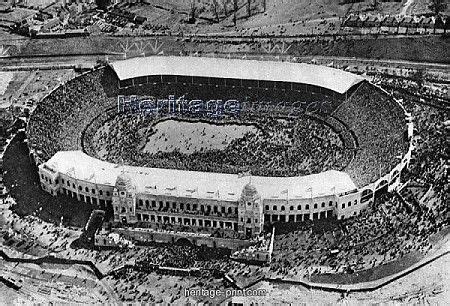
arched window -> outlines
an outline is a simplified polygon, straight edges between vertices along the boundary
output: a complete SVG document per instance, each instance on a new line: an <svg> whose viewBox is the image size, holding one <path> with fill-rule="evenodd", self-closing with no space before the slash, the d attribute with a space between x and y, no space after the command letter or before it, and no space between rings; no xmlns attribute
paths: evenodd
<svg viewBox="0 0 450 306"><path fill-rule="evenodd" d="M143 200L141 199L140 198L138 202L140 207L141 206L143 205Z"/></svg>
<svg viewBox="0 0 450 306"><path fill-rule="evenodd" d="M301 210L301 205L298 205L297 208L297 210Z"/></svg>
<svg viewBox="0 0 450 306"><path fill-rule="evenodd" d="M89 191L88 187L85 187L85 192L89 192Z"/></svg>
<svg viewBox="0 0 450 306"><path fill-rule="evenodd" d="M275 204L273 207L274 212L275 211L277 210L277 206Z"/></svg>
<svg viewBox="0 0 450 306"><path fill-rule="evenodd" d="M330 207L333 206L333 202L331 201L329 201L329 205Z"/></svg>
<svg viewBox="0 0 450 306"><path fill-rule="evenodd" d="M308 203L305 207L306 210L309 210L309 205Z"/></svg>
<svg viewBox="0 0 450 306"><path fill-rule="evenodd" d="M314 205L314 209L317 209L318 208L318 204L316 202Z"/></svg>
<svg viewBox="0 0 450 306"><path fill-rule="evenodd" d="M290 211L293 211L294 210L294 206L290 206Z"/></svg>
<svg viewBox="0 0 450 306"><path fill-rule="evenodd" d="M269 209L269 205L266 205L265 208L266 211L270 210Z"/></svg>
<svg viewBox="0 0 450 306"><path fill-rule="evenodd" d="M322 208L325 207L325 202L322 202L321 205Z"/></svg>
<svg viewBox="0 0 450 306"><path fill-rule="evenodd" d="M285 206L281 206L281 211L285 211Z"/></svg>
<svg viewBox="0 0 450 306"><path fill-rule="evenodd" d="M357 205L358 203L358 201L356 199L354 202L354 205Z"/></svg>

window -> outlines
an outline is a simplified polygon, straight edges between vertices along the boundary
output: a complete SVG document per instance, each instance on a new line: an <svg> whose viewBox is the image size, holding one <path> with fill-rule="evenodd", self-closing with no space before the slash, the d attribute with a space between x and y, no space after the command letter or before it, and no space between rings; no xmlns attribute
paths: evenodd
<svg viewBox="0 0 450 306"><path fill-rule="evenodd" d="M266 211L270 210L269 209L269 205L266 205L265 208Z"/></svg>
<svg viewBox="0 0 450 306"><path fill-rule="evenodd" d="M155 208L156 206L156 201L153 200L152 203L152 207Z"/></svg>
<svg viewBox="0 0 450 306"><path fill-rule="evenodd" d="M329 205L330 207L333 206L333 202L331 201L329 201Z"/></svg>
<svg viewBox="0 0 450 306"><path fill-rule="evenodd" d="M70 187L70 183L71 182L67 181L67 186Z"/></svg>
<svg viewBox="0 0 450 306"><path fill-rule="evenodd" d="M345 207L345 203L342 203L342 209L346 208Z"/></svg>
<svg viewBox="0 0 450 306"><path fill-rule="evenodd" d="M297 210L301 210L301 205L298 205L297 208Z"/></svg>
<svg viewBox="0 0 450 306"><path fill-rule="evenodd" d="M305 207L306 210L309 210L309 205L308 203Z"/></svg>
<svg viewBox="0 0 450 306"><path fill-rule="evenodd" d="M258 219L255 219L255 223L258 223Z"/></svg>
<svg viewBox="0 0 450 306"><path fill-rule="evenodd" d="M180 203L180 209L183 210L184 210L184 203Z"/></svg>
<svg viewBox="0 0 450 306"><path fill-rule="evenodd" d="M101 196L103 195L103 191L101 190L99 190L100 197Z"/></svg>
<svg viewBox="0 0 450 306"><path fill-rule="evenodd" d="M325 207L325 202L322 202L321 205L322 208Z"/></svg>
<svg viewBox="0 0 450 306"><path fill-rule="evenodd" d="M293 211L294 210L294 206L290 206L290 211Z"/></svg>
<svg viewBox="0 0 450 306"><path fill-rule="evenodd" d="M317 209L318 208L318 204L316 202L314 205L314 209Z"/></svg>
<svg viewBox="0 0 450 306"><path fill-rule="evenodd" d="M82 188L80 185L78 188L81 192Z"/></svg>
<svg viewBox="0 0 450 306"><path fill-rule="evenodd" d="M249 218L247 218L247 223L251 223L251 219Z"/></svg>
<svg viewBox="0 0 450 306"><path fill-rule="evenodd" d="M106 191L106 196L110 196L110 192L108 191Z"/></svg>
<svg viewBox="0 0 450 306"><path fill-rule="evenodd" d="M249 206L252 206L252 203L251 202L247 202L248 207Z"/></svg>
<svg viewBox="0 0 450 306"><path fill-rule="evenodd" d="M176 206L176 202L173 202L172 204L172 208L175 209L176 209L177 205Z"/></svg>
<svg viewBox="0 0 450 306"><path fill-rule="evenodd" d="M354 202L354 205L357 205L358 203L358 201L356 199Z"/></svg>
<svg viewBox="0 0 450 306"><path fill-rule="evenodd" d="M197 204L193 204L192 209L192 210L196 211L198 206Z"/></svg>
<svg viewBox="0 0 450 306"><path fill-rule="evenodd" d="M93 189L91 190L92 194L95 194L95 189Z"/></svg>
<svg viewBox="0 0 450 306"><path fill-rule="evenodd" d="M65 182L65 180L63 179L61 179L62 184L66 183Z"/></svg>
<svg viewBox="0 0 450 306"><path fill-rule="evenodd" d="M232 209L230 206L228 209L228 214L232 214Z"/></svg>
<svg viewBox="0 0 450 306"><path fill-rule="evenodd" d="M275 211L277 210L277 206L275 204L273 207L274 212Z"/></svg>
<svg viewBox="0 0 450 306"><path fill-rule="evenodd" d="M143 200L141 199L139 199L138 204L139 206L143 206Z"/></svg>
<svg viewBox="0 0 450 306"><path fill-rule="evenodd" d="M186 210L190 210L190 205L188 202L186 205Z"/></svg>
<svg viewBox="0 0 450 306"><path fill-rule="evenodd" d="M121 208L121 213L126 213L126 208L124 207Z"/></svg>
<svg viewBox="0 0 450 306"><path fill-rule="evenodd" d="M348 207L352 206L351 205L351 201L348 202Z"/></svg>
<svg viewBox="0 0 450 306"><path fill-rule="evenodd" d="M281 211L285 211L285 206L281 206Z"/></svg>
<svg viewBox="0 0 450 306"><path fill-rule="evenodd" d="M85 187L85 192L89 192L89 191L88 187Z"/></svg>
<svg viewBox="0 0 450 306"><path fill-rule="evenodd" d="M150 205L149 200L145 200L145 204L146 208L149 208L149 203Z"/></svg>

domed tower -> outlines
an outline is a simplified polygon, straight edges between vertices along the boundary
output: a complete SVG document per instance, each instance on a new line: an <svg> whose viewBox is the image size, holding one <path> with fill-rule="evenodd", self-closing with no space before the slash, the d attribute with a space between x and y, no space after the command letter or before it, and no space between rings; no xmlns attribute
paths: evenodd
<svg viewBox="0 0 450 306"><path fill-rule="evenodd" d="M124 223L133 223L137 222L135 209L136 195L136 188L130 175L125 173L121 173L117 178L113 192L112 201L114 212L114 221Z"/></svg>
<svg viewBox="0 0 450 306"><path fill-rule="evenodd" d="M239 202L238 213L238 232L245 235L248 238L260 234L263 230L263 211L262 207L261 198L255 186L248 182L243 188Z"/></svg>

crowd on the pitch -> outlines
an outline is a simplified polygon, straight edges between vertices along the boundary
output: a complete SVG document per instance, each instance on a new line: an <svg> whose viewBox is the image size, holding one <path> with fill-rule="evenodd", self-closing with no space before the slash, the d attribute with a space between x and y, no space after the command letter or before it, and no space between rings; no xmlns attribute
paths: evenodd
<svg viewBox="0 0 450 306"><path fill-rule="evenodd" d="M146 153L141 150L141 145L146 139L138 132L154 124L153 118L145 118L135 115L117 116L108 123L109 127L108 132L102 131L92 137L97 145L95 152L103 151L107 153L101 158L118 163L122 158L132 165L140 166L214 172L237 173L248 171L255 175L276 176L306 175L332 169L340 169L348 163L352 152L345 150L339 137L332 129L309 117L299 117L294 120L268 117L242 116L237 120L228 121L232 124L252 122L259 128L257 133L246 133L243 137L232 140L223 150L213 149L206 149L188 154L177 151L169 151L152 154ZM122 135L119 139L115 135ZM221 119L221 123L227 122Z"/></svg>

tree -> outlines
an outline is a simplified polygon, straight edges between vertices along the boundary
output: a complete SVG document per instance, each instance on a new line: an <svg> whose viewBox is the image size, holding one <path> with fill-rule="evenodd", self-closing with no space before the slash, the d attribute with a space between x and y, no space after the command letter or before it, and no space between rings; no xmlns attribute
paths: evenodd
<svg viewBox="0 0 450 306"><path fill-rule="evenodd" d="M446 10L448 5L446 1L447 0L431 0L429 7L434 13L435 15L439 15L442 12Z"/></svg>

